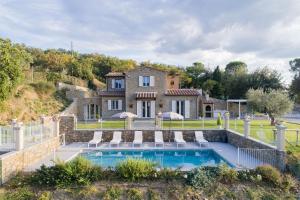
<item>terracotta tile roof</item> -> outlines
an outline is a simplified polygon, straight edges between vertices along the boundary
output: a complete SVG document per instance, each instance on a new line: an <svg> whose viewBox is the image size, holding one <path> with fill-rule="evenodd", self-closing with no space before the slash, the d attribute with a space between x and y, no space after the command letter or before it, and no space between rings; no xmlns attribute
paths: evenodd
<svg viewBox="0 0 300 200"><path fill-rule="evenodd" d="M110 72L104 76L109 77L116 77L125 76L125 74L121 72Z"/></svg>
<svg viewBox="0 0 300 200"><path fill-rule="evenodd" d="M156 97L157 92L136 92L136 98L139 99L155 99Z"/></svg>
<svg viewBox="0 0 300 200"><path fill-rule="evenodd" d="M125 91L99 91L99 95L101 96L105 96L103 97L108 96L106 97L117 96L118 97L125 96Z"/></svg>
<svg viewBox="0 0 300 200"><path fill-rule="evenodd" d="M168 89L166 93L165 94L165 95L170 96L197 96L201 94L197 91L199 90L193 89Z"/></svg>

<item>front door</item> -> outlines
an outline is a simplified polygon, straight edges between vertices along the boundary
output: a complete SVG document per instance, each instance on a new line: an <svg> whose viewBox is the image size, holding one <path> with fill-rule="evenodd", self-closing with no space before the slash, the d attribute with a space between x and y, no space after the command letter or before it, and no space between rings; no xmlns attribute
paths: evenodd
<svg viewBox="0 0 300 200"><path fill-rule="evenodd" d="M139 118L155 118L155 101L148 100L144 101L146 100L142 101L137 101L137 114Z"/></svg>
<svg viewBox="0 0 300 200"><path fill-rule="evenodd" d="M150 118L151 116L151 102L149 101L142 101L142 118Z"/></svg>

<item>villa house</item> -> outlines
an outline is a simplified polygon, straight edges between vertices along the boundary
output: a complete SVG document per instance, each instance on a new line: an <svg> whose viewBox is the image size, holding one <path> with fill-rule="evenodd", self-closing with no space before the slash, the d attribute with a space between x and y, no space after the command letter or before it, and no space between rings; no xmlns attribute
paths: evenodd
<svg viewBox="0 0 300 200"><path fill-rule="evenodd" d="M94 120L101 116L104 119L110 118L114 114L125 111L137 114L138 118L145 119L153 119L159 113L171 111L183 115L185 119L196 119L202 116L209 118L213 117L215 109L222 110L226 110L226 101L211 98L207 95L202 95L202 90L192 89L180 89L180 79L178 75L170 75L168 72L150 67L138 67L125 73L111 72L106 75L106 90L98 91L95 95L87 97L81 94L81 97L77 97L77 116L79 120Z"/></svg>

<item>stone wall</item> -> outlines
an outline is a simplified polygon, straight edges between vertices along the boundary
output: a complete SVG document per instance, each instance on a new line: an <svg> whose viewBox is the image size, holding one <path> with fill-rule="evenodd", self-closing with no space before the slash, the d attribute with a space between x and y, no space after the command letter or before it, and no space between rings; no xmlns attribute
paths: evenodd
<svg viewBox="0 0 300 200"><path fill-rule="evenodd" d="M27 148L20 151L15 151L9 152L0 156L1 168L1 177L0 184L4 183L12 177L18 172L25 169L28 166L38 161L48 155L56 149L57 149L60 144L59 139L59 137L56 137L43 141L43 143L33 145L33 146Z"/></svg>

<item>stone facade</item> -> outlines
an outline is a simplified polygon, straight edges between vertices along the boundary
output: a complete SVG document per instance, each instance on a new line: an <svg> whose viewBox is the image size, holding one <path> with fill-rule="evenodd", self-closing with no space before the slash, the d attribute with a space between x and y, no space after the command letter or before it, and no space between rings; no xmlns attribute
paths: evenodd
<svg viewBox="0 0 300 200"><path fill-rule="evenodd" d="M43 141L43 143L37 144L34 145L22 150L9 152L0 156L1 168L1 184L5 183L8 180L12 177L17 174L17 172L24 170L26 167L38 161L51 153L56 149L57 149L60 144L59 139L59 137L56 137Z"/></svg>
<svg viewBox="0 0 300 200"><path fill-rule="evenodd" d="M99 107L99 116L106 119L119 112L130 112L138 115L138 118L150 118L154 119L160 112L177 112L182 115L187 119L196 119L200 117L210 118L218 116L213 112L225 111L227 108L227 101L211 98L207 95L203 95L202 90L190 89L180 89L180 78L178 74L169 74L169 72L151 67L140 66L124 73L118 72L111 72L106 75L106 90L100 90L96 93L91 92L88 90L86 91L73 89L67 92L67 97L78 100L77 107L78 105L77 113L72 113L77 115L79 121L98 120L95 116L90 116L87 107L98 105ZM118 100L122 101L122 105L121 109L111 109L109 102L114 100ZM230 103L228 107L232 117L236 116L238 112L238 108L236 104ZM246 106L242 105L241 110L242 114L246 112ZM143 84L143 78L148 84ZM147 82L147 78L150 80Z"/></svg>

